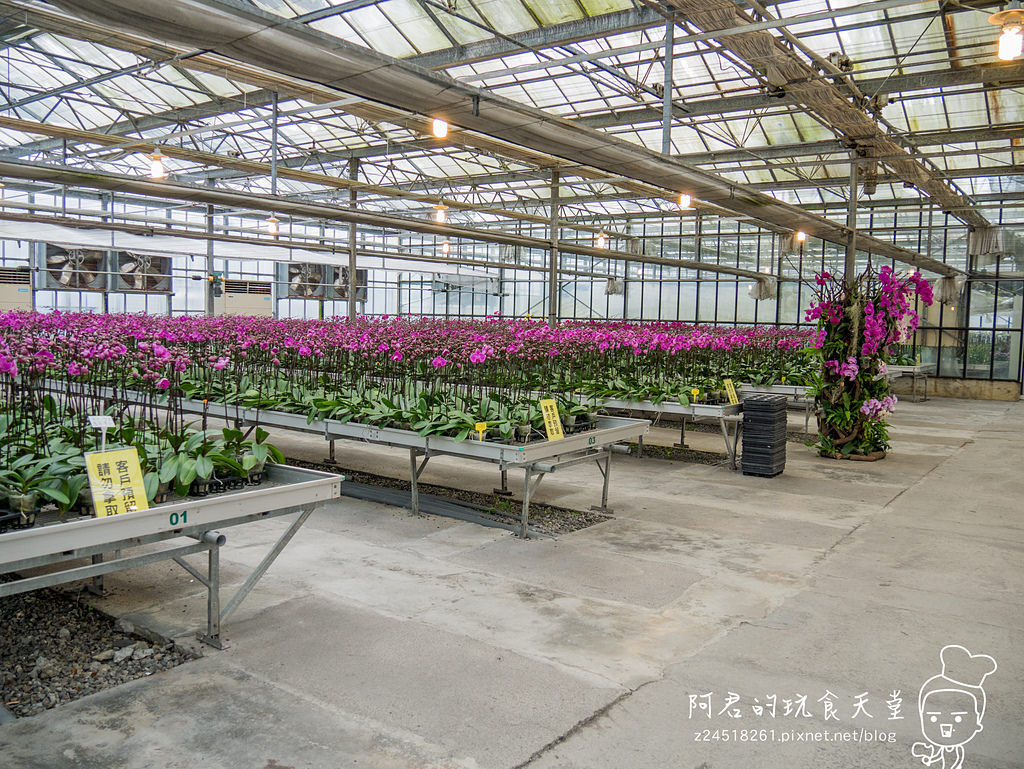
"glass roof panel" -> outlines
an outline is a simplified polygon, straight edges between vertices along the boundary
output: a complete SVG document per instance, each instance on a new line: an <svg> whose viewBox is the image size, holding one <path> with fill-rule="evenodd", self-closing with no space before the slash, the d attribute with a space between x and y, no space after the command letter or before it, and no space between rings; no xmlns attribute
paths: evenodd
<svg viewBox="0 0 1024 769"><path fill-rule="evenodd" d="M1024 89L1016 88L988 92L988 99L992 124L1015 123L1024 120ZM971 122L983 123L987 122L983 114L975 115ZM959 115L959 108L956 109Z"/></svg>
<svg viewBox="0 0 1024 769"><path fill-rule="evenodd" d="M285 0L248 0L252 5L264 10L286 18L291 18L297 15L294 5L296 3ZM312 0L319 8L326 7L327 3L322 0Z"/></svg>
<svg viewBox="0 0 1024 769"><path fill-rule="evenodd" d="M434 15L440 23L456 41L458 45L464 45L493 37L493 33L465 19L481 22L479 15L471 7L463 11L460 7L459 16L454 15L435 10Z"/></svg>
<svg viewBox="0 0 1024 769"><path fill-rule="evenodd" d="M10 67L10 79L12 83L10 87L8 98L13 102L36 95L43 92L71 84L76 79L56 66L50 65L36 65L28 61L20 61ZM18 87L19 82L24 83L25 87Z"/></svg>
<svg viewBox="0 0 1024 769"><path fill-rule="evenodd" d="M970 13L961 13L948 15L951 22L953 36L958 44L974 44L978 46L976 54L978 60L972 63L980 63L984 61L996 61L997 42L1000 32L998 27L989 23L987 19L989 11L976 12Z"/></svg>
<svg viewBox="0 0 1024 769"><path fill-rule="evenodd" d="M912 113L908 115L908 129L914 131L944 129L949 127L948 118L945 107L945 99L938 95L914 99Z"/></svg>
<svg viewBox="0 0 1024 769"><path fill-rule="evenodd" d="M223 97L236 96L243 93L241 86L222 76L216 74L193 70L190 73L192 77L200 82L206 90L215 96Z"/></svg>
<svg viewBox="0 0 1024 769"><path fill-rule="evenodd" d="M345 19L360 35L370 43L372 48L393 57L402 58L417 53L416 49L412 46L386 16L375 6L368 7L352 11L345 15Z"/></svg>
<svg viewBox="0 0 1024 769"><path fill-rule="evenodd" d="M349 21L347 15L336 15L312 22L310 26L320 31L344 41L364 47L372 47L371 41L361 36L359 32Z"/></svg>
<svg viewBox="0 0 1024 769"><path fill-rule="evenodd" d="M673 128L672 137L673 146L677 154L683 154L697 152L704 152L705 146L696 132L691 129L685 129Z"/></svg>
<svg viewBox="0 0 1024 769"><path fill-rule="evenodd" d="M381 4L381 9L387 16L403 33L420 52L428 52L440 50L450 47L451 43L441 30L428 16L421 5L414 0L387 0Z"/></svg>
<svg viewBox="0 0 1024 769"><path fill-rule="evenodd" d="M548 26L582 18L580 8L574 0L520 0L540 22L541 26Z"/></svg>
<svg viewBox="0 0 1024 769"><path fill-rule="evenodd" d="M505 34L512 34L536 28L537 24L524 5L518 0L477 0L473 4L494 28Z"/></svg>

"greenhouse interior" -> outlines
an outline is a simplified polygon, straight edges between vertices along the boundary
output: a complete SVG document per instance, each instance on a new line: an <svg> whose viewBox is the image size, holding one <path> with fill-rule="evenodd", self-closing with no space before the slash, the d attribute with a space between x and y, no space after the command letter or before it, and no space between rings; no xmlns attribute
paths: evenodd
<svg viewBox="0 0 1024 769"><path fill-rule="evenodd" d="M214 769L847 769L1011 769L1024 766L1024 449L1016 437L1024 428L1024 10L1016 0L132 0L0 0L0 765L5 769L203 767Z"/></svg>

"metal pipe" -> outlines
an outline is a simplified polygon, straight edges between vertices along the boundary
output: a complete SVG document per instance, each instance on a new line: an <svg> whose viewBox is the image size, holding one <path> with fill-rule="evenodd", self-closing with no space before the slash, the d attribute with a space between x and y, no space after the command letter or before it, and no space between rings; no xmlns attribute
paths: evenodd
<svg viewBox="0 0 1024 769"><path fill-rule="evenodd" d="M857 212L858 190L858 157L854 150L851 154L849 198L847 217L847 225L849 231L844 264L844 278L848 283L853 281L856 268Z"/></svg>
<svg viewBox="0 0 1024 769"><path fill-rule="evenodd" d="M666 155L671 154L672 95L673 89L674 47L674 19L669 11L669 17L666 23L664 65L662 119L662 153Z"/></svg>
<svg viewBox="0 0 1024 769"><path fill-rule="evenodd" d="M202 640L220 649L220 597L219 593L220 585L220 576L219 547L212 547L208 552L208 582L207 589L208 593L207 610L207 635Z"/></svg>
<svg viewBox="0 0 1024 769"><path fill-rule="evenodd" d="M277 178L278 146L278 120L279 116L278 103L278 95L276 91L272 93L271 147L270 167L271 179L271 195L277 195Z"/></svg>
<svg viewBox="0 0 1024 769"><path fill-rule="evenodd" d="M0 115L0 126L27 133L40 133L61 137L93 146L97 145L108 151L123 147L138 147L140 152L159 147L162 154L204 166L212 166L235 171L244 176L275 174L279 177L331 188L319 194L335 194L334 190L351 188L351 181L329 174L288 167L289 160L273 164L181 147L162 145L155 141L146 141L61 126L56 126ZM365 194L409 200L431 205L443 205L451 209L483 212L517 220L546 224L547 217L508 209L469 203L456 199L380 185L365 183L356 185ZM175 174L180 179L187 180L190 174ZM212 186L214 180L208 177L202 181ZM230 124L219 124L222 129L227 128ZM584 224L579 229L588 229ZM578 173L586 173L582 168ZM652 194L658 192L652 188Z"/></svg>
<svg viewBox="0 0 1024 769"><path fill-rule="evenodd" d="M410 449L410 505L412 513L416 515L420 514L418 479L417 454L415 449Z"/></svg>
<svg viewBox="0 0 1024 769"><path fill-rule="evenodd" d="M203 533L200 539L202 542L219 547L226 545L226 535L223 534L217 531L208 531Z"/></svg>
<svg viewBox="0 0 1024 769"><path fill-rule="evenodd" d="M208 237L206 244L206 273L204 303L204 311L207 316L212 317L215 313L213 289L213 285L210 279L213 275L214 271L214 241ZM212 235L214 227L214 206L211 204L206 204L206 231L208 235Z"/></svg>
<svg viewBox="0 0 1024 769"><path fill-rule="evenodd" d="M283 213L293 216L332 221L355 222L369 226L402 231L409 231L495 243L502 243L540 250L550 249L550 239L520 235L513 233L456 226L407 217L347 209L339 206L221 189L214 189L69 167L57 167L45 164L0 160L0 176L37 181L59 185L67 184L94 189L110 189L131 194L221 205L229 208ZM705 264L689 260L666 260L607 250L568 241L559 241L559 251L594 257L619 260L628 260L729 274L755 279L760 276L757 272L709 263ZM942 275L956 276L963 273L954 267L891 244L884 247L872 240L871 250L880 255L890 257Z"/></svg>
<svg viewBox="0 0 1024 769"><path fill-rule="evenodd" d="M25 222L52 223L57 225L87 229L104 229L148 236L165 235L189 239L209 239L212 243L217 241L307 250L337 255L340 247L297 240L275 240L272 244L261 238L212 234L117 223L101 223L69 218L0 212L0 221L5 220ZM426 262L449 265L489 268L501 268L503 263L479 259L458 259L422 254L377 250L363 248L358 250L359 255L386 260ZM615 276L591 271L571 270L561 274L602 279ZM530 272L547 272L548 265L526 264L515 264L512 269ZM254 254L253 259L260 259L259 254ZM380 269L393 269L385 266Z"/></svg>
<svg viewBox="0 0 1024 769"><path fill-rule="evenodd" d="M549 235L550 239L548 274L548 325L554 329L558 319L558 276L559 242L560 231L558 226L560 185L560 173L558 169L552 169L550 187Z"/></svg>
<svg viewBox="0 0 1024 769"><path fill-rule="evenodd" d="M349 223L348 234L348 294L347 313L349 320L354 320L356 316L357 256L357 226L354 221ZM359 158L351 158L349 162L349 177L353 182L358 180ZM349 192L350 209L356 210L357 193L356 188L352 187Z"/></svg>
<svg viewBox="0 0 1024 769"><path fill-rule="evenodd" d="M532 490L530 480L531 482L532 468L528 464L525 469L523 488L523 495L519 533L520 538L524 539L528 538L529 515Z"/></svg>

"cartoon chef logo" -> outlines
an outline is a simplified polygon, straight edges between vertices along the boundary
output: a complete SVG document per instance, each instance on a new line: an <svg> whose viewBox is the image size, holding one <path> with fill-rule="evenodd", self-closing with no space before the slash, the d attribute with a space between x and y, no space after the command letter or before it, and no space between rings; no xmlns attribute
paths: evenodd
<svg viewBox="0 0 1024 769"><path fill-rule="evenodd" d="M942 671L923 683L919 695L919 707L922 733L926 741L914 743L911 755L920 759L925 766L941 769L961 769L964 761L964 745L983 729L982 722L986 705L986 697L983 685L986 678L997 669L996 661L989 655L973 655L964 646L947 644L940 652Z"/></svg>

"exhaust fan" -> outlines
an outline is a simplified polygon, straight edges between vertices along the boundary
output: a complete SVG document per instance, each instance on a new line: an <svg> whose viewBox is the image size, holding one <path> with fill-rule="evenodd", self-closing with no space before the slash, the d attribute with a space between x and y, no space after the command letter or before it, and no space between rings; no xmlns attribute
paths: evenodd
<svg viewBox="0 0 1024 769"><path fill-rule="evenodd" d="M106 288L105 251L75 248L68 248L47 244L45 258L45 288L69 290L102 290Z"/></svg>

